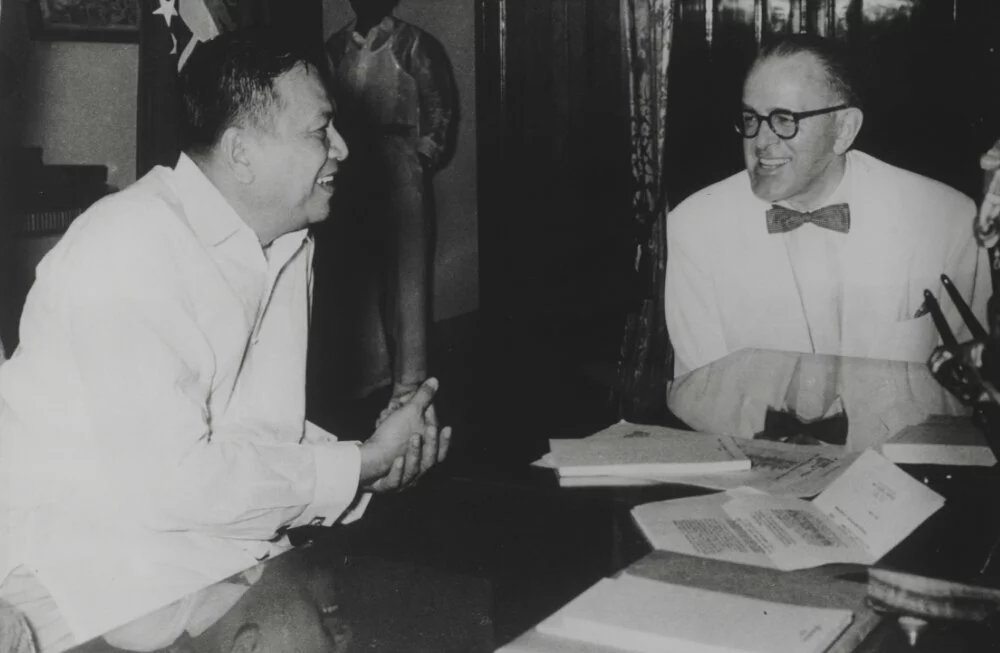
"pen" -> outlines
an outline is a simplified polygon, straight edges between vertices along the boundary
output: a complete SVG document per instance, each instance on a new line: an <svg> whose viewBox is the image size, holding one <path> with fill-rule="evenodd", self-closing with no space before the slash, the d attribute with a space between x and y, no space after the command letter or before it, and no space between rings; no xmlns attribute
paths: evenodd
<svg viewBox="0 0 1000 653"><path fill-rule="evenodd" d="M972 312L968 305L961 296L954 284L947 275L941 274L941 280L947 292L957 309L963 320L970 330L973 338L977 340L985 340L988 336L987 332Z"/></svg>
<svg viewBox="0 0 1000 653"><path fill-rule="evenodd" d="M959 356L959 348L958 343L947 322L935 297L930 291L925 289L924 294L926 304L938 331L941 336L943 347L954 355Z"/></svg>

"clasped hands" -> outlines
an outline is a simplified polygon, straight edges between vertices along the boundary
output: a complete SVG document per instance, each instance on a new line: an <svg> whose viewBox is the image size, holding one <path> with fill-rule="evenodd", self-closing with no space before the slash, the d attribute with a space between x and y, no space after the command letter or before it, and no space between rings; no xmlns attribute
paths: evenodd
<svg viewBox="0 0 1000 653"><path fill-rule="evenodd" d="M445 459L450 443L451 427L439 428L435 410L432 402L438 387L438 380L431 378L422 383L415 392L407 396L389 411L383 411L376 425L375 433L360 446L361 458L360 484L363 489L376 492L388 492L407 488L411 486L432 467Z"/></svg>

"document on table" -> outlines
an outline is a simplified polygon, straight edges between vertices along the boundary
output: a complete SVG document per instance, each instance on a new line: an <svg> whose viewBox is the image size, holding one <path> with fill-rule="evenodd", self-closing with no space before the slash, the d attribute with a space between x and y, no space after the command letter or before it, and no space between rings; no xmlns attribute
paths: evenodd
<svg viewBox="0 0 1000 653"><path fill-rule="evenodd" d="M593 476L629 476L664 475L675 476L708 473L727 473L750 469L751 463L737 446L733 438L728 436L709 437L693 432L671 429L661 437L652 437L648 432L637 430L629 436L618 438L549 439L551 458L560 477Z"/></svg>
<svg viewBox="0 0 1000 653"><path fill-rule="evenodd" d="M859 457L861 453L845 451L842 447L810 446L760 440L737 439L737 445L751 461L751 471L729 475L709 475L697 476L684 480L691 485L724 490L746 487L773 495L797 497L813 497L823 491Z"/></svg>
<svg viewBox="0 0 1000 653"><path fill-rule="evenodd" d="M748 487L776 495L802 497L813 497L822 491L846 469L861 454L833 446L810 446L760 440L733 438L733 442L751 462L751 470L721 473L677 475L673 474L607 475L584 477L560 477L559 484L566 487L605 485L609 486L652 485L660 483L676 483L721 490ZM644 438L667 438L678 431L664 427L634 424L623 421L587 437L583 441L629 439L639 434ZM555 463L549 454L532 464L539 467L555 468ZM717 439L723 436L697 434L700 438Z"/></svg>
<svg viewBox="0 0 1000 653"><path fill-rule="evenodd" d="M998 461L990 447L984 432L979 429L969 416L931 415L923 423L908 426L881 445L881 451L887 458L898 464L935 464L991 467Z"/></svg>
<svg viewBox="0 0 1000 653"><path fill-rule="evenodd" d="M651 544L658 549L786 570L800 569L831 563L872 564L891 549L944 504L944 498L908 475L876 452L867 450L812 502L790 497L774 496L751 491L731 491L721 494L651 503L633 508L633 516Z"/></svg>
<svg viewBox="0 0 1000 653"><path fill-rule="evenodd" d="M822 653L848 626L854 617L850 610L809 607L780 603L652 580L624 574L616 578L603 579L540 624L537 631L551 636L641 653L659 653L663 651L757 653L776 651L791 653Z"/></svg>

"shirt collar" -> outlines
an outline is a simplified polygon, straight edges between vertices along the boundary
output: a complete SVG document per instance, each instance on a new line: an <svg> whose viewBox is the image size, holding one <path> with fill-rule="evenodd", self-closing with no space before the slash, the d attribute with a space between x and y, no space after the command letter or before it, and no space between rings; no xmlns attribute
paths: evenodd
<svg viewBox="0 0 1000 653"><path fill-rule="evenodd" d="M199 239L207 246L217 246L241 230L253 232L232 207L218 189L207 177L192 159L182 152L171 176L171 180L176 186L177 194L183 205L185 215L190 226Z"/></svg>
<svg viewBox="0 0 1000 653"><path fill-rule="evenodd" d="M216 247L242 231L261 250L257 235L236 212L218 189L207 177L193 160L185 154L181 153L170 180L184 192L178 192L189 225L201 242L208 247ZM300 248L309 233L306 228L280 236L269 245L271 256L277 255L281 258L289 257Z"/></svg>

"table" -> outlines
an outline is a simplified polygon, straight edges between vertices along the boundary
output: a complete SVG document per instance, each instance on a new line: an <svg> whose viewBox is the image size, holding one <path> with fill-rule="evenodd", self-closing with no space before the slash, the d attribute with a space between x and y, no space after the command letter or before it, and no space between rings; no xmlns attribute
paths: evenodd
<svg viewBox="0 0 1000 653"><path fill-rule="evenodd" d="M139 639L99 638L76 649L80 653L103 653L120 650L216 651L237 635L253 637L247 615L255 615L259 636L283 638L267 650L488 651L511 642L598 580L643 561L651 551L631 521L630 508L641 503L696 494L705 491L678 485L619 488L560 488L552 472L518 465L448 465L429 474L413 491L377 497L363 520L344 527L299 531L295 536L310 543L187 600L186 617L174 609L137 621L131 634ZM675 414L697 430L746 436L768 433L768 412L784 411L803 421L841 410L846 418L845 444L852 449L874 444L933 413L963 414L965 409L937 386L924 367L917 364L750 350L739 352L676 380L669 389L668 404ZM888 621L871 632L858 651L977 650L980 636L963 625L935 624L922 636L919 649L910 649L902 630ZM915 468L955 502L968 502L985 480ZM197 624L194 637L175 623ZM141 639L161 635L155 650Z"/></svg>

